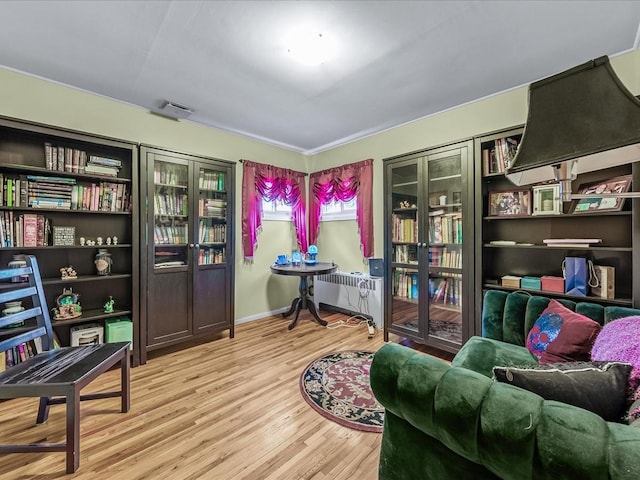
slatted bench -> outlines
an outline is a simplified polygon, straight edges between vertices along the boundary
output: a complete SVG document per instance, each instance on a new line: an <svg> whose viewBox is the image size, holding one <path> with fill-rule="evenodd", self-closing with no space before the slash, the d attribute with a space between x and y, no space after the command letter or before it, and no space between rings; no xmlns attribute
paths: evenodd
<svg viewBox="0 0 640 480"><path fill-rule="evenodd" d="M53 333L36 258L32 256L26 256L27 267L0 270L0 303L26 299L27 308L22 312L0 318L0 327L25 321L25 327L16 329L17 334L8 338L0 337L0 354L5 355L5 351L36 341L42 345L42 351L0 373L0 399L10 399L24 397L40 397L36 424L47 421L50 405L66 403L66 443L38 443L7 445L0 445L0 453L66 452L66 473L73 473L78 469L80 454L80 401L116 397L121 397L121 412L126 413L130 407L130 365L129 342L112 343L74 347L53 348ZM120 390L80 395L81 390L100 375L120 363L121 381ZM28 283L4 283L17 276L28 276Z"/></svg>

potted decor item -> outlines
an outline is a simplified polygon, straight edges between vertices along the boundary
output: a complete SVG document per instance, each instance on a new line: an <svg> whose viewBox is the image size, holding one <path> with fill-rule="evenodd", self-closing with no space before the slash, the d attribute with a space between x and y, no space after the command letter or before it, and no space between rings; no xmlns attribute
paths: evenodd
<svg viewBox="0 0 640 480"><path fill-rule="evenodd" d="M13 301L11 302L6 302L5 307L2 311L2 316L8 316L13 314L20 313L26 309L22 306L22 301ZM25 322L21 321L20 322L12 323L5 328L13 328L23 326Z"/></svg>

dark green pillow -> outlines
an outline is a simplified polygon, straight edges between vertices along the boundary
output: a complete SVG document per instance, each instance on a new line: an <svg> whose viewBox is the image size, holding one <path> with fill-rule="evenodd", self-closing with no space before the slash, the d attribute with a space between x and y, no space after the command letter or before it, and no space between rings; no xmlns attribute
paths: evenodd
<svg viewBox="0 0 640 480"><path fill-rule="evenodd" d="M583 408L599 415L607 421L621 421L626 411L626 384L632 365L618 362L563 362L561 363L541 364L537 367L532 368L508 367L494 367L493 371L495 379L533 392L548 400L554 400Z"/></svg>

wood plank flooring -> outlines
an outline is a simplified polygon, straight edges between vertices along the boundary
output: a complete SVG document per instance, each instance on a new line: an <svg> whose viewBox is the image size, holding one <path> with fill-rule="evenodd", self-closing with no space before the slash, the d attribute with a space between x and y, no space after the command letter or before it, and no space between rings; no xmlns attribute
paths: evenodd
<svg viewBox="0 0 640 480"><path fill-rule="evenodd" d="M323 328L312 321L308 312L302 312L297 328L287 331L289 320L276 316L237 326L235 338L222 337L183 350L152 352L147 364L131 369L131 411L125 415L118 412L118 399L107 399L81 403L80 469L75 475L65 475L64 452L0 455L0 479L22 479L45 480L57 478L97 480L105 479L246 480L376 480L381 435L349 429L323 418L308 406L300 395L298 383L301 372L315 358L333 351L354 349L376 351L383 343L381 330L370 340L365 325L355 328ZM0 403L0 442L64 441L64 406L52 406L48 423L35 426L38 399L18 399ZM113 389L119 384L118 371L112 370L85 389L83 393ZM323 312L323 316L332 324L347 316Z"/></svg>

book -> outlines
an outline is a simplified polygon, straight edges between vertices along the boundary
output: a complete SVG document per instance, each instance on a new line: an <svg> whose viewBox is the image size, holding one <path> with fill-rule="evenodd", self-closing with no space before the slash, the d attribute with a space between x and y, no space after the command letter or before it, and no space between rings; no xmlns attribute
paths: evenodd
<svg viewBox="0 0 640 480"><path fill-rule="evenodd" d="M585 246L591 244L597 243L601 243L603 239L589 238L558 238L554 239L544 239L543 242L549 246L554 245L581 245Z"/></svg>
<svg viewBox="0 0 640 480"><path fill-rule="evenodd" d="M38 246L38 214L24 214L22 217L23 221L22 228L22 246L27 247L33 247Z"/></svg>
<svg viewBox="0 0 640 480"><path fill-rule="evenodd" d="M87 174L95 174L109 176L117 177L118 173L118 168L114 167L107 166L94 164L87 164L84 168L84 172Z"/></svg>

